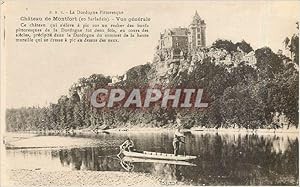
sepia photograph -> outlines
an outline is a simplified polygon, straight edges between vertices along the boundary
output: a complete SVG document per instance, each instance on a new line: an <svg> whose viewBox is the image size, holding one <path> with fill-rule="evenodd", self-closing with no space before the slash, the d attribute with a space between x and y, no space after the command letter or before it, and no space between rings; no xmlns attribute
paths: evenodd
<svg viewBox="0 0 300 187"><path fill-rule="evenodd" d="M27 186L240 186L299 186L299 23L300 1L285 1L158 1L44 0L2 0L1 5L1 83L1 152L0 185L4 187Z"/></svg>

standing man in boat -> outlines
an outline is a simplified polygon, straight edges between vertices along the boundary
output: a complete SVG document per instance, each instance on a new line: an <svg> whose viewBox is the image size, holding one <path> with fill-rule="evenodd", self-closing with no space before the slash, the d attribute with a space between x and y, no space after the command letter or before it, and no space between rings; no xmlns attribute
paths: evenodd
<svg viewBox="0 0 300 187"><path fill-rule="evenodd" d="M179 127L182 126L180 118L181 117L179 113L178 114L177 112L176 121L178 128L176 129L173 140L174 155L176 156L178 155L180 143L186 143L180 138L184 138L184 137L183 133L180 132L180 128Z"/></svg>
<svg viewBox="0 0 300 187"><path fill-rule="evenodd" d="M174 136L173 141L174 155L176 156L178 155L180 143L186 143L180 138L184 138L184 135L181 133L179 127L175 132Z"/></svg>

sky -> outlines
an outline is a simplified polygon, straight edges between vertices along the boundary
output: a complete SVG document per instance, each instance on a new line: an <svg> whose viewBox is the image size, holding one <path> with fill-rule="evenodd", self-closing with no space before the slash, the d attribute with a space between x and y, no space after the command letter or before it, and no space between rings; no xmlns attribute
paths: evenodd
<svg viewBox="0 0 300 187"><path fill-rule="evenodd" d="M14 1L6 4L5 14L7 19L5 20L6 38L4 45L5 62L2 66L1 77L4 83L5 104L7 108L14 108L26 106L44 106L50 103L56 103L60 96L68 94L68 88L81 77L87 77L94 73L100 73L106 75L121 75L134 66L151 62L159 39L159 34L168 28L189 26L196 9L201 18L205 20L207 27L206 31L207 45L211 45L217 38L231 40L235 42L245 40L255 49L268 46L275 52L283 46L282 42L286 36L290 36L296 32L296 23L299 17L299 2L295 1L227 1L189 1L179 2L181 1L123 2L110 1L98 2L91 1L87 3L73 2L69 0L68 3L62 1L45 4L37 1L33 3L29 1L18 2ZM18 18L25 15L46 15L50 9L68 10L72 9L93 10L99 8L106 10L124 10L125 15L132 16L150 17L150 37L141 40L137 39L125 41L114 44L40 44L18 43L14 42L14 33Z"/></svg>

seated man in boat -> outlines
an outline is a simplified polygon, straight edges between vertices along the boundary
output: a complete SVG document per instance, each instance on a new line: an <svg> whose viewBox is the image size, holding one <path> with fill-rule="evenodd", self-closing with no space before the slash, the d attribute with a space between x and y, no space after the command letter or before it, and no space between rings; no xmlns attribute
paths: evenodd
<svg viewBox="0 0 300 187"><path fill-rule="evenodd" d="M120 147L120 149L127 151L131 151L129 152L133 151L134 145L133 141L129 138L127 138L127 139Z"/></svg>
<svg viewBox="0 0 300 187"><path fill-rule="evenodd" d="M180 131L180 129L178 128L175 133L174 136L173 141L174 155L177 156L179 151L179 147L180 143L186 143L180 139L184 137L184 136Z"/></svg>

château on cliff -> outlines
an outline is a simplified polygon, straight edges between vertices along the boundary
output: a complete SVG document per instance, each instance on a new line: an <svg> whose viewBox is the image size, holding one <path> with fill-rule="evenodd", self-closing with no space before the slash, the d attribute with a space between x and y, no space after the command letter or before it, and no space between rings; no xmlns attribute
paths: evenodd
<svg viewBox="0 0 300 187"><path fill-rule="evenodd" d="M186 28L179 27L179 28L168 29L161 33L158 48L158 50L163 50L167 51L171 59L179 58L183 56L185 56L192 51L200 47L206 47L206 34L205 32L206 28L206 24L204 20L202 20L196 10L195 16L194 14L191 24Z"/></svg>
<svg viewBox="0 0 300 187"><path fill-rule="evenodd" d="M151 69L148 74L148 78L153 85L155 84L168 85L172 80L176 80L176 82L181 82L178 80L184 80L183 75L190 75L195 69L198 66L206 61L216 65L224 65L229 72L231 67L235 67L242 63L245 63L254 68L257 61L256 58L255 53L252 47L244 41L235 44L230 41L222 40L218 39L217 41L227 43L224 45L219 46L215 43L209 46L206 43L206 24L196 11L191 22L187 28L177 27L179 28L166 29L160 36L156 51L152 62ZM227 44L232 46L232 49L225 48Z"/></svg>

